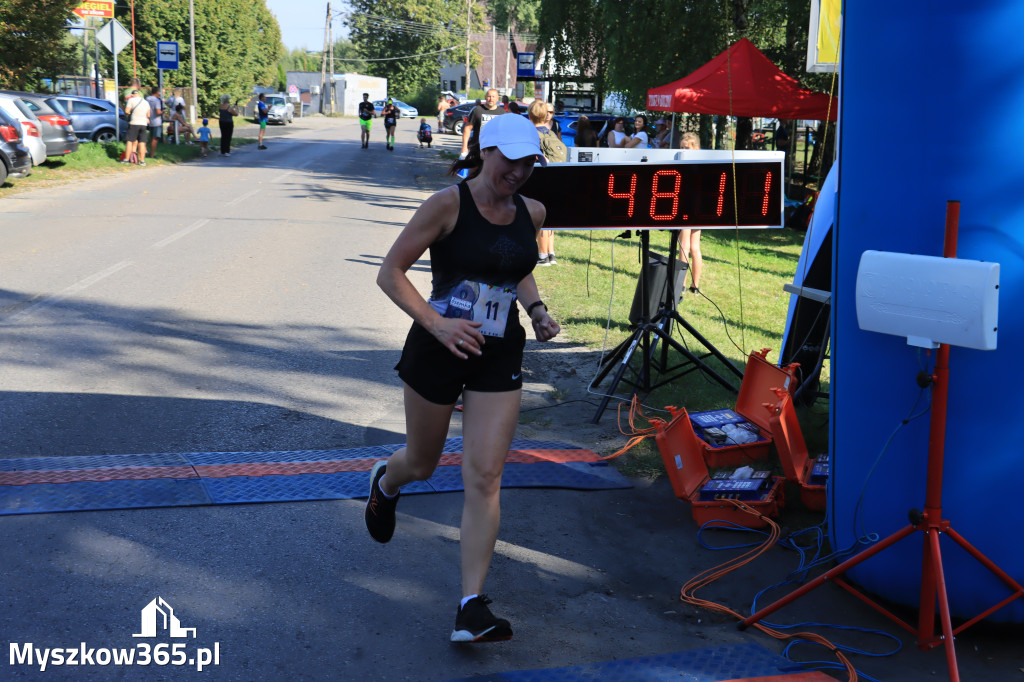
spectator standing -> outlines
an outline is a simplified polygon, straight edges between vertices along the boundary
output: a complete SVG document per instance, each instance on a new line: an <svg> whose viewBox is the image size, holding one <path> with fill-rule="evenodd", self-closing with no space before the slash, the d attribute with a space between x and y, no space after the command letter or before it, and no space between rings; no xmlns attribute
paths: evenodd
<svg viewBox="0 0 1024 682"><path fill-rule="evenodd" d="M638 114L635 118L634 123L635 129L634 133L625 143L625 148L648 148L649 144L649 137L646 129L647 123L646 115Z"/></svg>
<svg viewBox="0 0 1024 682"><path fill-rule="evenodd" d="M579 118L577 125L577 131L575 141L575 146L580 147L599 147L598 137L588 117L584 115Z"/></svg>
<svg viewBox="0 0 1024 682"><path fill-rule="evenodd" d="M699 287L703 264L700 244L701 230L682 229L679 235L679 254L687 263L691 278L690 294L701 294ZM698 135L692 132L683 133L681 140L680 148L686 150L700 150L700 141Z"/></svg>
<svg viewBox="0 0 1024 682"><path fill-rule="evenodd" d="M268 120L269 112L269 108L265 101L265 94L261 92L258 96L256 114L260 129L258 137L258 149L263 150L267 149L263 142Z"/></svg>
<svg viewBox="0 0 1024 682"><path fill-rule="evenodd" d="M393 99L389 97L382 109L382 116L384 120L386 135L386 148L392 152L394 149L395 133L399 111L397 107L393 104Z"/></svg>
<svg viewBox="0 0 1024 682"><path fill-rule="evenodd" d="M555 108L552 104L545 104L546 110L545 126L557 137L560 142L562 138L561 133L561 128L559 122L554 118Z"/></svg>
<svg viewBox="0 0 1024 682"><path fill-rule="evenodd" d="M656 129L656 133L651 143L651 147L658 149L667 149L671 148L671 130L668 126L668 121L662 117L655 122Z"/></svg>
<svg viewBox="0 0 1024 682"><path fill-rule="evenodd" d="M382 544L391 541L402 485L429 478L436 469L443 450L455 404L461 393L463 404L463 434L462 473L465 493L460 534L461 596L450 641L464 643L512 639L510 622L491 613L483 589L499 531L501 477L518 421L522 394L522 360L526 333L519 321L518 303L523 306L538 341L548 341L561 331L540 299L532 271L535 266L537 233L547 213L543 204L517 194L541 153L537 131L524 117L512 115L487 122L467 158L452 165L451 173L469 170L469 179L435 193L420 206L387 254L378 272L377 284L413 321L397 369L404 386L407 444L373 467L364 518L371 537ZM406 274L429 250L434 289L427 301L418 293ZM458 304L475 299L470 312Z"/></svg>
<svg viewBox="0 0 1024 682"><path fill-rule="evenodd" d="M220 98L219 116L220 142L220 152L222 156L230 156L231 141L233 136L234 124L234 117L239 114L237 107L230 102L230 96L227 94L222 94Z"/></svg>
<svg viewBox="0 0 1024 682"><path fill-rule="evenodd" d="M445 112L451 105L448 99L443 94L439 99L437 107L437 126L440 134L444 132L444 116Z"/></svg>
<svg viewBox="0 0 1024 682"><path fill-rule="evenodd" d="M479 151L479 145L480 133L484 125L495 118L506 113L504 109L499 106L499 92L493 88L486 91L485 102L474 107L463 129L463 137L461 151L461 157L466 158L474 149Z"/></svg>
<svg viewBox="0 0 1024 682"><path fill-rule="evenodd" d="M150 107L149 132L150 156L154 158L158 141L162 141L164 104L161 98L161 92L159 87L152 87L150 95L145 98Z"/></svg>
<svg viewBox="0 0 1024 682"><path fill-rule="evenodd" d="M202 125L197 132L201 150L201 154L204 159L208 156L208 147L212 132L208 126L209 119L205 118L202 121Z"/></svg>
<svg viewBox="0 0 1024 682"><path fill-rule="evenodd" d="M358 111L362 149L368 148L369 142L370 132L375 111L373 104L369 100L369 93L363 93L363 101L358 104Z"/></svg>
<svg viewBox="0 0 1024 682"><path fill-rule="evenodd" d="M568 158L567 149L560 139L550 130L547 124L551 121L552 107L539 99L531 104L528 111L529 118L537 130L540 142L541 150L548 162L566 162ZM554 230L540 230L538 236L538 248L539 252L537 265L548 266L557 264L554 249Z"/></svg>
<svg viewBox="0 0 1024 682"><path fill-rule="evenodd" d="M617 117L613 122L612 130L608 132L607 141L608 148L624 148L630 137L625 132L625 119L622 117Z"/></svg>
<svg viewBox="0 0 1024 682"><path fill-rule="evenodd" d="M121 163L130 163L133 155L137 158L138 165L145 166L146 146L147 141L146 136L150 118L150 105L137 89L133 89L125 105L125 112L129 119L129 126L126 139L126 147L125 158Z"/></svg>

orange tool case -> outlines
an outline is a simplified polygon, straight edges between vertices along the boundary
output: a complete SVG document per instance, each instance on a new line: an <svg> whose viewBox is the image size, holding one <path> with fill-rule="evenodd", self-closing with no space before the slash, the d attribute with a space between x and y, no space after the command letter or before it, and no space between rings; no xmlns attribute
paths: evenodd
<svg viewBox="0 0 1024 682"><path fill-rule="evenodd" d="M715 447L698 436L691 419L701 424L701 415L720 416L709 413L695 413L691 415L684 409L667 406L672 418L668 423L659 420L652 422L656 428L655 437L675 495L691 502L695 520L701 524L716 518L730 521L746 527L764 527L766 522L739 510L728 500L701 500L701 491L709 480L709 469L733 469L748 464L756 464L770 458L773 439L770 420L780 401L776 388L787 394L797 365L790 365L782 369L766 361L767 349L750 354L734 411L737 415L757 426L759 441ZM775 517L783 503L782 478L773 478L762 499L745 501L761 511L764 516Z"/></svg>
<svg viewBox="0 0 1024 682"><path fill-rule="evenodd" d="M718 499L700 499L707 496L705 489L711 481L706 463L700 449L696 447L678 448L672 444L680 439L672 437L672 431L681 423L690 424L686 409L677 410L672 408L674 419L668 423L661 420L651 420L656 429L655 438L676 496L689 501L694 520L700 525L717 519L750 528L761 528L767 525L767 521L739 509L727 499L730 495L723 495ZM780 477L770 477L753 499L745 499L744 503L757 509L763 517L776 518L783 504L784 480Z"/></svg>
<svg viewBox="0 0 1024 682"><path fill-rule="evenodd" d="M788 391L775 390L778 399L770 417L770 428L774 438L780 461L786 479L799 485L803 504L809 509L824 512L826 500L826 482L828 474L828 456L810 459L792 400L792 396Z"/></svg>
<svg viewBox="0 0 1024 682"><path fill-rule="evenodd" d="M715 446L701 438L697 433L691 420L701 423L703 415L711 416L724 411L696 412L691 415L685 411L669 406L672 419L664 435L666 443L673 455L683 452L698 451L709 469L734 468L767 460L771 455L772 433L770 429L770 416L779 400L778 396L772 389L777 388L788 391L792 382L797 364L790 365L785 368L780 368L765 360L769 349L764 349L759 352L752 352L749 356L737 400L733 412L744 420L756 425L759 439L755 442ZM673 462L667 459L665 463L677 496L683 497L673 477Z"/></svg>

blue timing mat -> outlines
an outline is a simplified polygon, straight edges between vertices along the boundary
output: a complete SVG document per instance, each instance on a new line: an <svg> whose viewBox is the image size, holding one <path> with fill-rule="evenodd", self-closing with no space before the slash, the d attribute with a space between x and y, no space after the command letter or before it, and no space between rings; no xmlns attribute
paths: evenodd
<svg viewBox="0 0 1024 682"><path fill-rule="evenodd" d="M42 457L0 460L0 515L70 511L361 498L367 494L369 469L402 446L390 445L342 450L309 450L297 451L181 453L68 457ZM544 487L586 490L619 489L632 487L626 478L591 451L562 443L514 439L503 476L503 487ZM461 491L461 437L446 441L441 463L430 480L405 486L403 494Z"/></svg>
<svg viewBox="0 0 1024 682"><path fill-rule="evenodd" d="M754 643L740 643L673 653L570 667L497 673L482 677L463 678L449 682L611 682L722 682L747 678L790 680L810 680L833 679L814 673L809 673L799 664L773 653Z"/></svg>

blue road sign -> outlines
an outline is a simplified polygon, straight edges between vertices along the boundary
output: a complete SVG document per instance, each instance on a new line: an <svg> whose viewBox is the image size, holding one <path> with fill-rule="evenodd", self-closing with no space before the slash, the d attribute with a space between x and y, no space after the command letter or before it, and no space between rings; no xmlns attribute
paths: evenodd
<svg viewBox="0 0 1024 682"><path fill-rule="evenodd" d="M177 42L161 41L157 41L157 65L158 69L169 70L177 70L179 67L179 47Z"/></svg>

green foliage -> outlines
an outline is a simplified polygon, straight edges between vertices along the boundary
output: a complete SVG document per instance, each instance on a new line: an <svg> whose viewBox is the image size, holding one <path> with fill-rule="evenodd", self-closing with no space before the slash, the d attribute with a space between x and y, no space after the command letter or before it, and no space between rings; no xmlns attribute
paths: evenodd
<svg viewBox="0 0 1024 682"><path fill-rule="evenodd" d="M536 33L539 29L539 20L542 3L538 0L490 0L488 7L494 25L499 32L506 32L510 30L517 33Z"/></svg>
<svg viewBox="0 0 1024 682"><path fill-rule="evenodd" d="M278 81L276 63L282 51L280 28L263 0L220 0L213 2L199 0L194 3L197 83L200 114L210 115L217 111L219 95L227 94L234 100L247 101L254 85L272 86ZM138 63L134 68L132 47L125 48L118 56L119 77L122 83L128 82L134 72L145 89L157 84L156 41L174 41L179 42L180 70L164 72L164 87L191 87L189 11L188 0L148 0L135 4L135 54ZM118 5L115 10L116 18L127 27L132 27L131 7Z"/></svg>
<svg viewBox="0 0 1024 682"><path fill-rule="evenodd" d="M811 77L803 71L803 56L806 50L806 30L809 14L810 0L544 0L540 16L540 40L551 59L547 66L567 75L580 71L594 75L598 92L621 91L630 106L643 111L647 90L690 74L745 35L784 71L809 87L822 87L822 79ZM656 46L652 48L651 26L659 27Z"/></svg>
<svg viewBox="0 0 1024 682"><path fill-rule="evenodd" d="M0 87L19 90L36 89L40 79L74 71L77 59L77 46L70 38L66 26L67 21L78 19L71 11L80 4L80 0L1 0L0 5Z"/></svg>
<svg viewBox="0 0 1024 682"><path fill-rule="evenodd" d="M388 79L389 92L399 95L418 92L424 86L437 84L441 65L448 62L461 63L465 57L465 39L467 27L466 3L462 0L393 0L383 3L376 0L351 0L350 5L352 12L348 22L352 42L362 57L367 60L366 74ZM472 7L470 31L481 32L487 29L481 4L476 2ZM479 63L481 55L471 46L471 67ZM433 54L447 48L455 49Z"/></svg>

